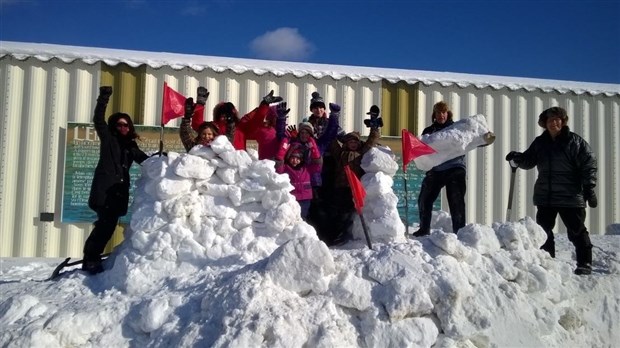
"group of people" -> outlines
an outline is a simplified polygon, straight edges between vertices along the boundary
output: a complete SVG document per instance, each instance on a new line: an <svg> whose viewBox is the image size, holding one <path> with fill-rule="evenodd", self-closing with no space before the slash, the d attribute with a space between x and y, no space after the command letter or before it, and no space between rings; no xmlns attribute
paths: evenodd
<svg viewBox="0 0 620 348"><path fill-rule="evenodd" d="M592 208L597 207L598 201L594 190L597 178L597 166L596 159L589 144L581 137L569 130L567 111L560 107L552 107L543 111L539 116L538 123L544 130L542 134L536 138L525 152L510 151L505 158L513 168L530 169L537 167L538 177L535 184L533 201L537 208L536 221L546 232L548 240L540 247L555 258L555 244L553 230L558 213L566 227L568 237L575 247L577 266L574 272L578 275L592 274L592 246L587 228L584 223L586 216L586 204ZM445 187L454 233L465 226L466 169L464 156L459 156L436 166L427 172L421 186L418 200L420 227L412 236L417 237L428 235L430 231L433 204L438 197L442 188ZM453 124L452 113L444 101L435 104L431 116L432 125L424 129L423 134L438 132Z"/></svg>
<svg viewBox="0 0 620 348"><path fill-rule="evenodd" d="M233 104L229 102L217 104L213 112L213 121L204 122L198 127L194 136L191 121L197 104L205 105L209 92L203 87L199 87L196 105L191 97L186 99L185 115L180 128L180 137L187 151L196 145L209 146L210 142L219 134L225 134L236 149L246 150L246 140L255 140L258 146L258 159L274 160L276 172L287 174L294 188L292 192L301 207L301 217L315 227L319 236L326 244L331 245L343 243L351 237L354 209L351 191L343 168L348 165L360 178L364 172L361 166L362 155L375 145L380 135L379 129L382 125L379 108L374 104L368 113L370 117L366 123L370 130L370 136L363 142L358 132L345 133L340 126L340 105L333 103L329 103L329 114L322 96L317 92L312 93L310 104L310 115L297 125L287 125L287 118L290 110L281 96L274 96L273 91L264 97L259 106L240 118Z"/></svg>
<svg viewBox="0 0 620 348"><path fill-rule="evenodd" d="M179 131L183 145L188 152L196 145L208 146L219 135L226 135L236 149L245 150L247 140L254 140L258 145L258 158L274 160L277 173L287 173L294 188L292 193L300 204L302 218L316 228L319 238L329 245L342 244L352 237L352 227L355 210L351 190L344 171L347 165L359 178L365 173L360 164L364 153L377 144L383 124L379 109L375 104L371 107L364 122L370 129L369 137L363 142L358 132L345 133L340 126L340 105L329 103L329 115L324 101L318 92L313 92L310 102L311 115L297 125L287 125L288 110L286 102L272 91L264 97L258 107L240 118L233 103L221 102L213 109L213 120L204 122L193 129L191 123L195 108L206 103L209 93L205 87L198 87L196 104L192 98L186 98L185 113ZM538 123L544 130L524 153L512 151L505 158L514 166L524 169L538 168L539 175L534 188L534 203L538 209L536 221L547 232L547 240L541 248L555 258L555 247L553 229L558 213L567 227L569 238L576 248L577 267L575 274L591 274L592 248L587 229L584 224L586 203L593 208L597 206L595 190L597 169L596 160L588 143L568 128L566 111L559 107L551 107L540 114ZM97 213L97 219L84 247L83 269L94 275L102 271L101 255L119 220L127 212L129 192L129 168L133 162L141 163L148 157L136 144L137 136L130 115L115 112L105 123L104 114L113 88L101 87L94 114L95 129L101 141L100 158L94 174L88 206ZM446 188L454 234L465 225L466 168L464 155L439 164L427 172L420 189L419 200L420 228L412 236L419 237L430 234L432 207L442 188ZM439 132L453 124L452 113L444 101L434 104L431 118L432 124L423 130L423 134Z"/></svg>

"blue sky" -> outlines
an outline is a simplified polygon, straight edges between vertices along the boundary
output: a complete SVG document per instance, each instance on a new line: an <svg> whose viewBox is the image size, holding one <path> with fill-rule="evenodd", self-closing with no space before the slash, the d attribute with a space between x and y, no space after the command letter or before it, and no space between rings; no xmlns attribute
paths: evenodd
<svg viewBox="0 0 620 348"><path fill-rule="evenodd" d="M524 77L620 84L620 0L441 0L431 1L403 0L322 0L307 1L285 0L208 0L202 1L162 0L0 0L0 40L32 42L245 58L269 59L331 64Z"/></svg>

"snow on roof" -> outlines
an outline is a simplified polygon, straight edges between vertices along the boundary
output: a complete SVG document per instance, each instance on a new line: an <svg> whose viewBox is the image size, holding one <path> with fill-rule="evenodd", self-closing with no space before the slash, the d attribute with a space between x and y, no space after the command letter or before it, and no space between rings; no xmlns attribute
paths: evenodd
<svg viewBox="0 0 620 348"><path fill-rule="evenodd" d="M19 60L24 60L32 57L45 62L55 58L67 63L80 60L87 64L105 63L111 66L124 63L132 67L137 67L143 64L155 69L168 66L177 71L187 67L197 71L208 69L218 72L232 71L238 74L249 72L259 75L270 73L279 76L290 74L300 78L308 75L318 79L329 77L339 80L345 78L357 81L365 78L375 82L383 80L393 83L403 81L409 84L422 83L426 85L440 84L445 87L451 86L501 89L506 88L513 90L523 89L527 91L540 90L547 92L569 93L613 96L620 95L620 84L609 84L499 76L397 69L289 62L207 56L174 53L141 51L36 43L0 41L0 58L9 55Z"/></svg>

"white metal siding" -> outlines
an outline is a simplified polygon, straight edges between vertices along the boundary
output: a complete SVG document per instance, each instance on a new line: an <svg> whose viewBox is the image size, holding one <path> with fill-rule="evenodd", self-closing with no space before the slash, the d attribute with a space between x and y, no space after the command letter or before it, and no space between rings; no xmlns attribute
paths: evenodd
<svg viewBox="0 0 620 348"><path fill-rule="evenodd" d="M292 75L276 76L272 74L257 75L249 71L240 75L230 71L215 72L208 69L198 72L185 69L177 71L167 67L157 69L147 68L145 112L145 125L159 125L162 89L164 80L172 88L187 96L196 97L197 86L205 86L210 92L205 111L205 120L212 120L212 111L216 104L222 101L230 101L236 106L240 116L257 107L262 99L270 90L274 90L274 94L282 96L291 110L287 120L287 124L297 124L311 114L309 107L312 92L318 91L324 99L327 108L330 102L342 105L340 124L345 131L357 131L367 135L368 131L362 122L372 104L381 105L381 82L372 82L368 80L353 81L348 79L335 80L328 77L318 80L310 76L299 78ZM167 126L179 126L180 119L169 122Z"/></svg>
<svg viewBox="0 0 620 348"><path fill-rule="evenodd" d="M559 106L568 111L570 129L584 138L591 146L598 160L598 184L596 190L600 206L595 209L588 208L586 225L592 234L604 234L608 225L620 221L620 186L618 178L620 167L620 98L616 96L563 94L551 92L500 89L465 87L454 86L444 87L437 85L421 86L419 94L419 124L425 127L431 123L430 116L434 103L443 100L449 104L454 114L455 120L476 114L485 114L490 128L498 137L493 145L470 152L467 156L467 189L466 200L467 222L487 224L505 220L511 171L504 157L511 150L524 151L543 130L537 123L539 114L548 107ZM512 212L513 220L528 216L535 218L536 209L532 202L533 188L537 175L536 169L526 171L517 170ZM449 211L444 189L442 196L442 209ZM555 231L566 231L565 227L558 218Z"/></svg>
<svg viewBox="0 0 620 348"><path fill-rule="evenodd" d="M5 54L0 60L0 236L0 257L56 256L80 256L83 244L91 229L91 224L67 224L59 222L63 179L65 134L67 122L90 122L100 82L100 60L16 58ZM443 99L451 105L456 118L482 113L497 136L494 145L468 153L467 221L488 224L505 219L510 173L510 169L504 159L509 150L525 150L542 129L537 125L538 114L548 107L558 105L568 109L570 128L585 138L591 145L599 160L598 187L599 209L588 209L587 225L592 233L604 233L606 225L620 222L620 94L612 92L589 94L580 92L580 84L572 82L573 90L549 85L543 89L502 87L478 83L454 83L427 82L419 84L417 112L420 127L428 126L432 104ZM382 81L376 76L369 78L331 77L327 74L277 74L245 70L241 73L228 69L213 70L208 68L197 71L187 67L176 70L169 66L154 67L146 66L143 124L156 126L160 124L161 98L164 80L183 95L194 96L197 87L204 84L210 91L205 118L211 120L211 111L218 101L232 101L243 115L258 105L262 96L272 89L284 97L291 109L288 124L296 124L310 114L309 105L311 92L319 91L327 103L336 102L342 106L342 129L368 134L363 122L370 105L381 105ZM536 216L531 195L537 171L518 170L513 209L514 217ZM54 212L55 222L43 222L38 218L42 212ZM180 120L170 121L169 126L177 126ZM558 223L558 230L564 230L563 224ZM417 79L410 73L413 83Z"/></svg>
<svg viewBox="0 0 620 348"><path fill-rule="evenodd" d="M32 58L22 61L5 56L0 62L0 77L2 81L0 120L2 127L0 133L0 256L30 257L39 256L49 257L70 255L79 257L85 237L90 233L91 224L61 224L59 220L62 185L62 172L64 165L64 141L67 121L89 122L92 116L93 99L98 87L100 64L88 65L80 61L68 64L55 60L44 62ZM38 216L45 212L54 213L55 222L41 222Z"/></svg>
<svg viewBox="0 0 620 348"><path fill-rule="evenodd" d="M35 257L81 256L83 244L91 229L92 224L69 224L59 223L62 195L66 122L90 122L100 81L100 63L89 65L79 60L67 63L54 59L44 62L35 59L19 60L6 56L0 60L0 77L2 81L0 127L0 257ZM190 69L176 70L169 67L157 69L147 68L145 87L144 124L156 126L160 124L162 90L164 81L180 93L194 97L198 86L204 84L210 91L205 118L211 120L211 110L220 101L232 101L242 115L258 106L263 96L271 89L284 97L291 109L288 124L296 124L310 114L309 106L311 93L318 90L327 102L337 102L343 106L342 122L344 130L366 132L362 121L370 106L381 102L381 82L324 79L318 80L310 76L298 79L292 75L276 76L269 73L259 76L249 72L240 75L229 71L217 73L208 69L198 72ZM41 212L54 212L55 222L41 222L39 218ZM178 126L178 119L166 125L171 127Z"/></svg>

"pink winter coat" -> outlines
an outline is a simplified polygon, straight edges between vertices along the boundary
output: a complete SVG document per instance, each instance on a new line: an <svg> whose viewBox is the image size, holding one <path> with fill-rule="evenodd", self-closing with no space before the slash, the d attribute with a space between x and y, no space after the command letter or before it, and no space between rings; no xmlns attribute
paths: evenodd
<svg viewBox="0 0 620 348"><path fill-rule="evenodd" d="M313 199L312 182L312 178L321 174L322 165L319 152L316 146L311 147L307 157L307 159L302 160L302 164L296 168L294 168L288 164L288 155L294 151L299 151L303 152L303 146L298 143L291 145L284 159L276 162L276 172L288 174L290 181L294 188L291 193L295 196L298 201ZM288 139L283 139L282 142L288 142Z"/></svg>
<svg viewBox="0 0 620 348"><path fill-rule="evenodd" d="M302 143L296 138L292 138L285 137L281 140L276 157L276 168L277 168L284 163L287 163L287 157L290 152L291 151L296 149L301 151L304 155L304 166L311 166L310 174L312 186L315 187L321 186L322 182L321 177L322 163L323 165L322 156L314 138L310 137L308 143Z"/></svg>
<svg viewBox="0 0 620 348"><path fill-rule="evenodd" d="M294 188L291 192L295 197L297 201L305 200L309 200L313 198L313 194L311 182L311 176L310 172L306 166L300 166L296 169L287 164L278 165L277 172L282 173L288 174L290 181Z"/></svg>
<svg viewBox="0 0 620 348"><path fill-rule="evenodd" d="M245 135L247 140L255 140L258 145L258 155L259 159L267 159L274 160L278 151L280 143L280 140L277 135L276 128L270 125L266 125L264 121L266 117L274 122L285 122L285 120L281 121L276 116L275 107L271 107L267 104L261 104L260 106L244 116L237 125L237 128L242 130Z"/></svg>

